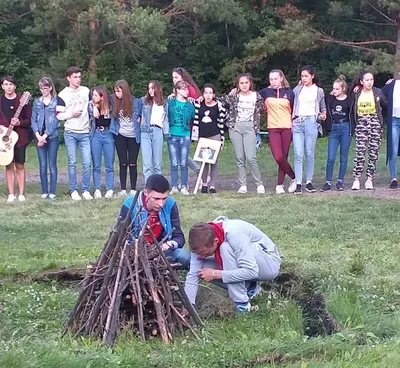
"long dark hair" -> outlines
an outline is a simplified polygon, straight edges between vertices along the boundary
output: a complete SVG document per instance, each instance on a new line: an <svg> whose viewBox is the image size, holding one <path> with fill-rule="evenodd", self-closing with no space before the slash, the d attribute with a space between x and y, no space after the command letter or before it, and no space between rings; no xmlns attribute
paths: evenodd
<svg viewBox="0 0 400 368"><path fill-rule="evenodd" d="M301 77L301 72L306 71L311 75L313 76L313 83L320 87L320 81L318 75L316 74L314 66L310 65L306 65L301 68L300 75Z"/></svg>
<svg viewBox="0 0 400 368"><path fill-rule="evenodd" d="M362 80L363 80L365 75L368 74L374 75L373 74L371 71L363 70L353 79L350 91L352 91L357 87L361 90L363 87Z"/></svg>
<svg viewBox="0 0 400 368"><path fill-rule="evenodd" d="M92 88L92 92L95 91L99 94L99 96L103 98L96 106L99 110L101 115L107 116L110 112L109 96L109 92L105 86L97 86Z"/></svg>
<svg viewBox="0 0 400 368"><path fill-rule="evenodd" d="M201 93L200 90L187 70L181 67L177 67L172 70L172 72L175 72L181 75L182 79L195 89L198 95L202 94Z"/></svg>
<svg viewBox="0 0 400 368"><path fill-rule="evenodd" d="M122 109L123 116L131 116L133 112L132 92L128 83L126 80L118 80L114 86L114 94L113 99L114 104L113 113L114 117L117 117ZM122 93L122 98L121 100L116 97L115 92L116 89L121 89Z"/></svg>
<svg viewBox="0 0 400 368"><path fill-rule="evenodd" d="M155 104L161 106L163 106L165 102L163 97L163 93L162 86L160 82L155 80L152 80L148 83L147 88L147 92L145 98L145 103L148 104ZM153 85L154 91L154 97L151 97L149 93L149 89L150 85Z"/></svg>

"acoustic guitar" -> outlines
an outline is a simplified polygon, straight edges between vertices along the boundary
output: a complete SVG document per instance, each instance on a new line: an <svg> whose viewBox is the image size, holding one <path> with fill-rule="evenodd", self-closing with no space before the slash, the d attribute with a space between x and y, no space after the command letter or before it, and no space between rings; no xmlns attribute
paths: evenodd
<svg viewBox="0 0 400 368"><path fill-rule="evenodd" d="M13 130L14 125L10 124L8 128L0 124L0 165L5 166L9 165L13 161L14 155L14 147L17 142L19 138L18 134ZM20 98L18 107L13 117L18 119L20 115L24 106L28 103L31 96L29 92L24 92Z"/></svg>

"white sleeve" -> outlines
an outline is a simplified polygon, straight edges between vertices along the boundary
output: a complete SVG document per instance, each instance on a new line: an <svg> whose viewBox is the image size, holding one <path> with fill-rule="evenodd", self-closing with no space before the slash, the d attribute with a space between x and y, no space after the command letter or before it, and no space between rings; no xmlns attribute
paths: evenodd
<svg viewBox="0 0 400 368"><path fill-rule="evenodd" d="M195 305L198 290L198 286L200 278L199 275L199 270L204 266L204 261L199 259L199 255L192 252L191 255L190 265L190 269L187 275L184 288L187 295L191 304Z"/></svg>

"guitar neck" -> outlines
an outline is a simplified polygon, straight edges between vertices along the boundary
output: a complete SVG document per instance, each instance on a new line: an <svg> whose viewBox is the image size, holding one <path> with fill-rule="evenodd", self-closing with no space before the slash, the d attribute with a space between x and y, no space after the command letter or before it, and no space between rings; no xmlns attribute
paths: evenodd
<svg viewBox="0 0 400 368"><path fill-rule="evenodd" d="M13 116L13 118L19 118L20 114L21 114L22 110L25 105L20 103L19 101L19 105L16 111ZM14 128L14 125L12 125L11 122L7 130L6 135L6 136L10 136L10 135Z"/></svg>

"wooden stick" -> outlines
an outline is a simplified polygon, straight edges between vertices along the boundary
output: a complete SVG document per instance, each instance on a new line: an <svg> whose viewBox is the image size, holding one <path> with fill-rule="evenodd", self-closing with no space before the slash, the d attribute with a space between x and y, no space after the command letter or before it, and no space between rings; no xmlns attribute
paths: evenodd
<svg viewBox="0 0 400 368"><path fill-rule="evenodd" d="M146 340L144 328L143 315L143 303L141 289L139 273L138 258L139 260L138 242L136 239L134 245L135 253L134 264L135 268L136 280L136 287L138 295L138 304L137 308L138 314L138 321L139 331L142 341Z"/></svg>
<svg viewBox="0 0 400 368"><path fill-rule="evenodd" d="M203 161L201 165L197 180L194 189L193 194L196 195L200 185L200 183L202 176L206 163L206 162Z"/></svg>

